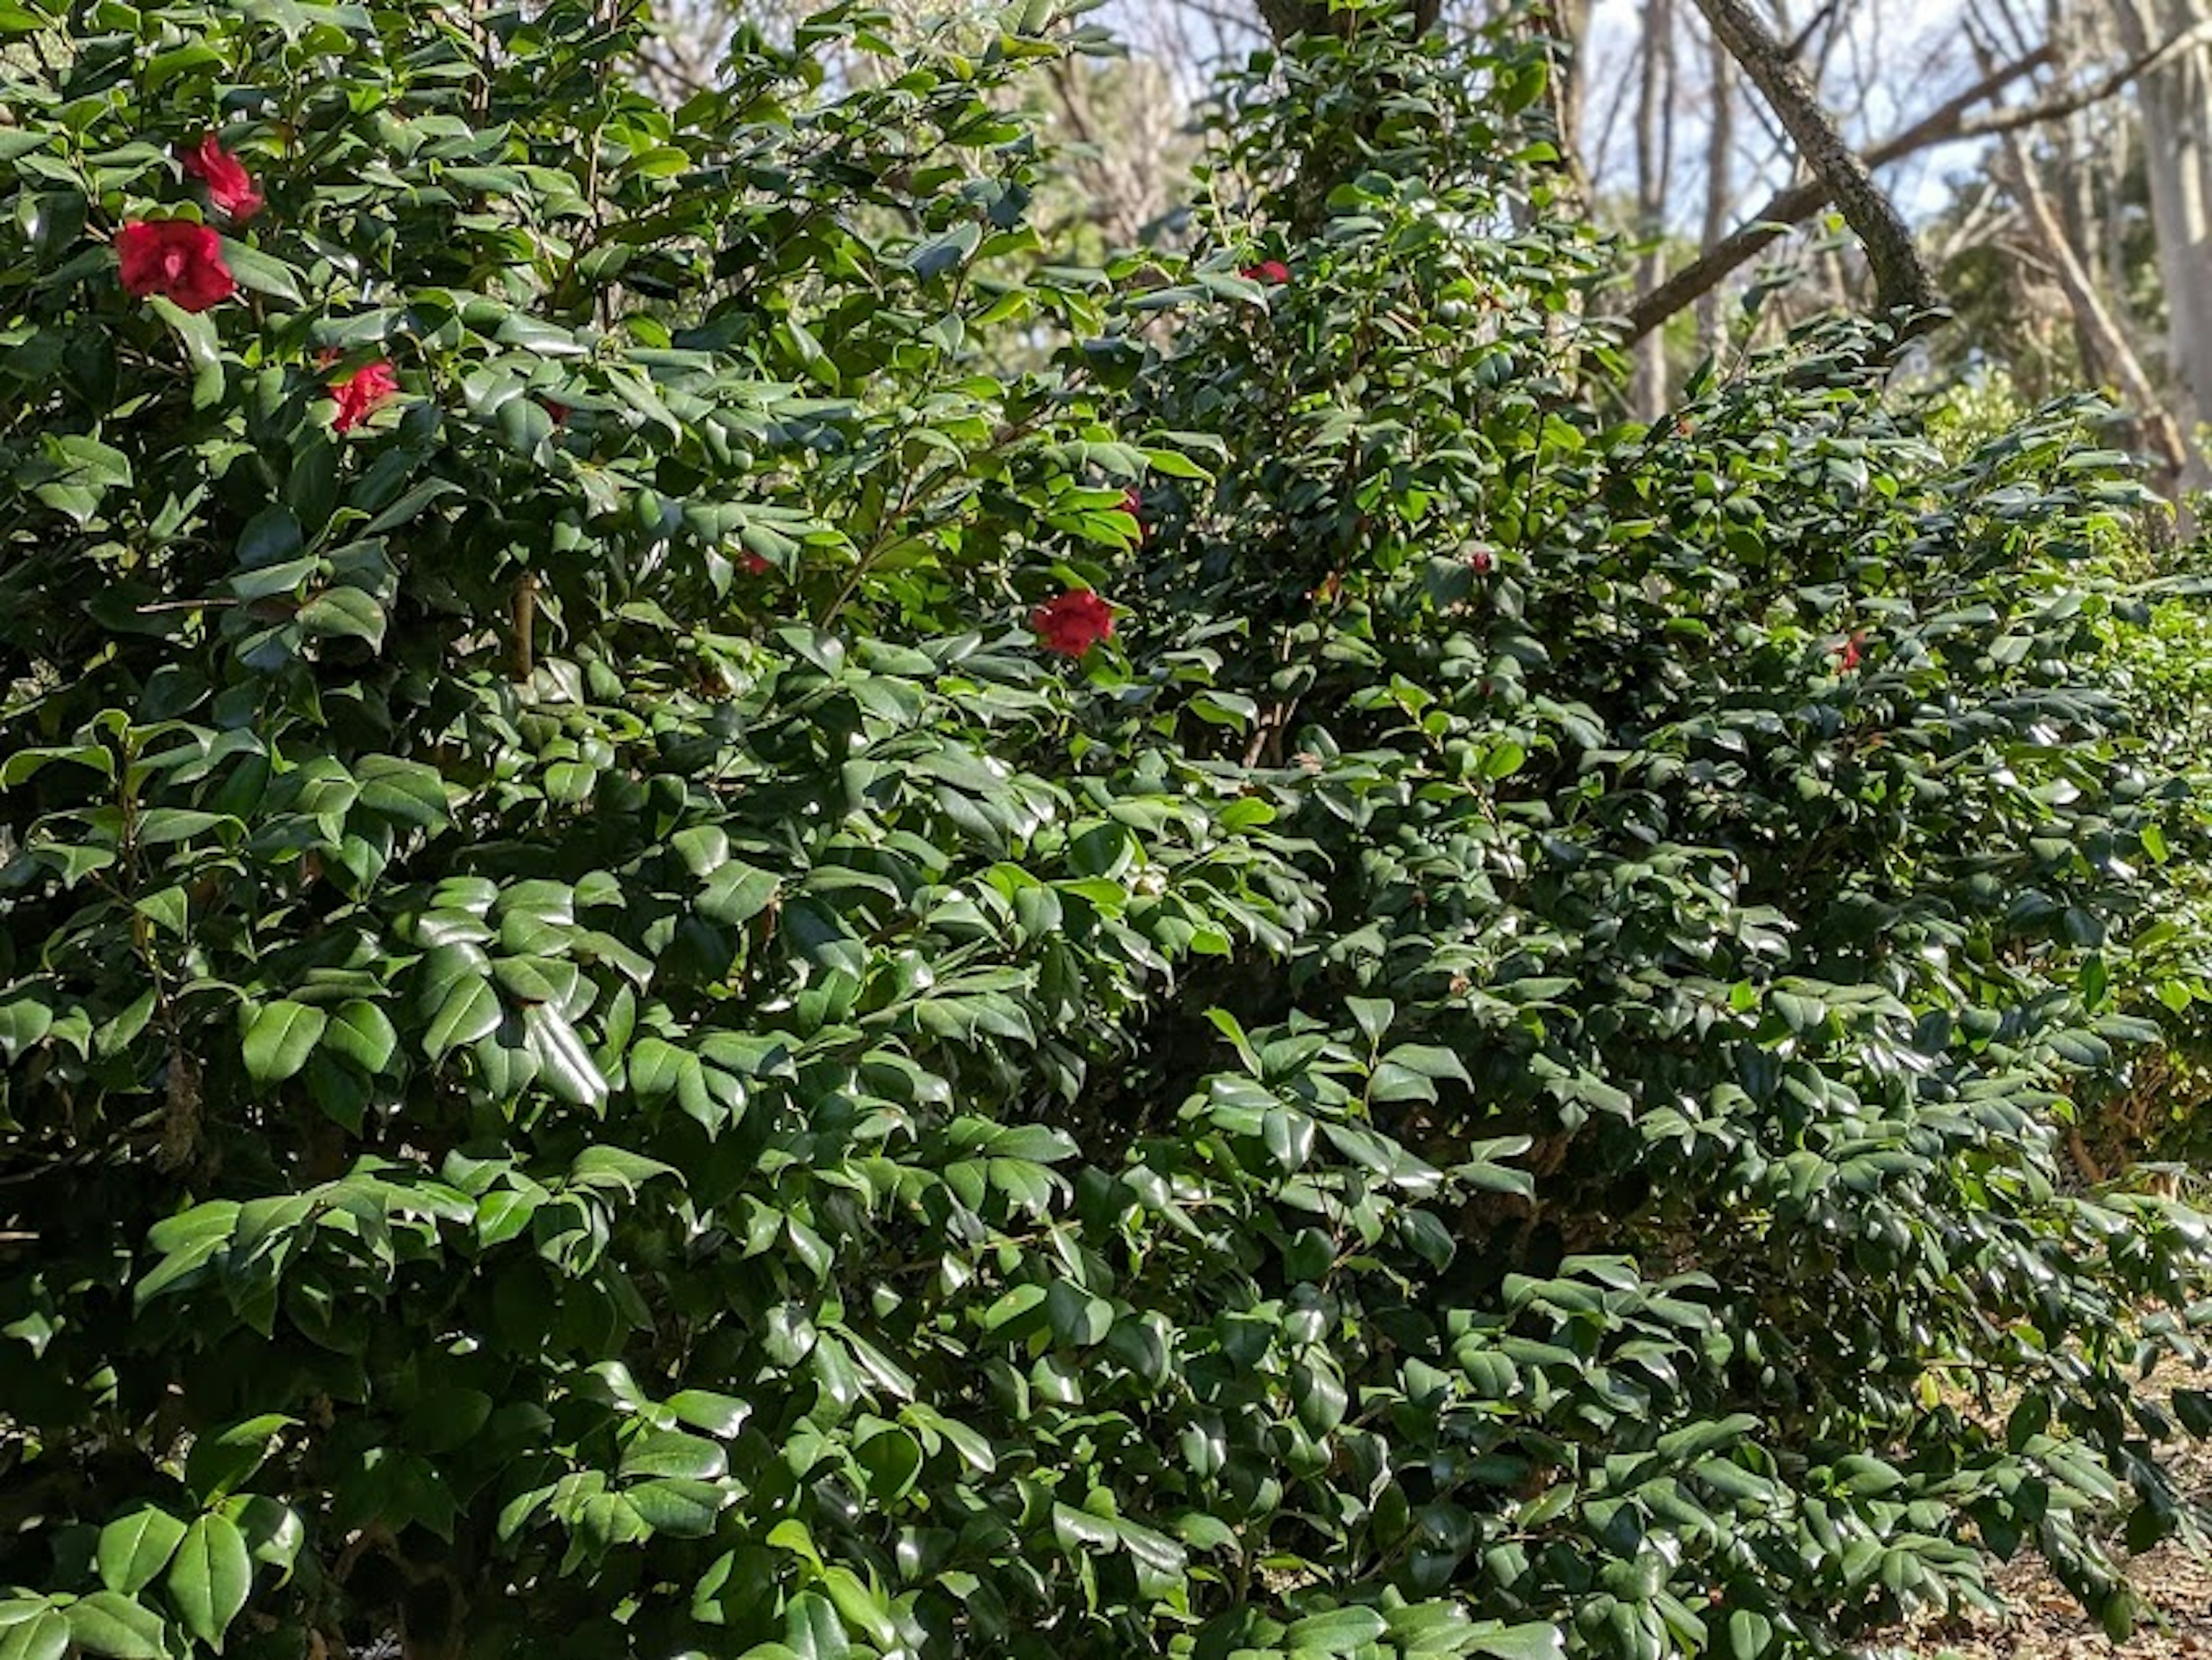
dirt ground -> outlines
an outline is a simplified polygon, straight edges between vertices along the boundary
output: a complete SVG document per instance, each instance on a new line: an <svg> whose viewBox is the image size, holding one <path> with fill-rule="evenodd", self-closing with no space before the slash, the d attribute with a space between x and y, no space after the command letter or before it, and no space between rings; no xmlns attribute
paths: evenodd
<svg viewBox="0 0 2212 1660"><path fill-rule="evenodd" d="M2004 1620L1974 1614L1958 1620L1936 1615L1887 1634L1874 1652L1910 1660L2176 1660L2199 1656L2212 1660L2212 1561L2199 1560L2185 1547L2170 1543L2126 1561L2130 1578L2143 1604L2163 1615L2166 1628L2143 1627L2121 1645L2110 1643L2094 1620L2075 1605L2040 1561L2027 1553L1991 1574L1991 1585L2008 1607ZM2172 1450L2185 1493L2199 1499L2212 1498L2212 1443L2184 1442ZM2176 1385L2212 1389L2212 1372L2192 1374L2177 1366L2162 1370L2143 1385L2145 1393L2162 1398Z"/></svg>

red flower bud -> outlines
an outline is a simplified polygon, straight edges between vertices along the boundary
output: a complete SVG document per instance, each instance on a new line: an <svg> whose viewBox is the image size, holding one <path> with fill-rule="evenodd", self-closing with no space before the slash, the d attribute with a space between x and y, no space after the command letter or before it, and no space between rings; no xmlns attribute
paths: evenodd
<svg viewBox="0 0 2212 1660"><path fill-rule="evenodd" d="M1115 635L1111 607L1093 592L1073 589L1036 608L1030 624L1046 650L1079 658L1093 646Z"/></svg>
<svg viewBox="0 0 2212 1660"><path fill-rule="evenodd" d="M137 298L162 295L188 313L203 313L235 293L236 281L222 257L220 237L211 228L179 220L130 222L115 237L122 281L125 289Z"/></svg>
<svg viewBox="0 0 2212 1660"><path fill-rule="evenodd" d="M1854 672L1860 666L1862 660L1862 646L1864 637L1863 630L1856 630L1849 635L1835 651L1836 670L1838 674Z"/></svg>
<svg viewBox="0 0 2212 1660"><path fill-rule="evenodd" d="M395 370L388 362L380 360L365 366L331 389L339 406L333 424L335 431L343 433L362 423L378 407L398 390Z"/></svg>
<svg viewBox="0 0 2212 1660"><path fill-rule="evenodd" d="M1477 546L1468 553L1465 562L1470 569L1478 575L1489 574L1494 567L1494 556L1489 549Z"/></svg>
<svg viewBox="0 0 2212 1660"><path fill-rule="evenodd" d="M1141 516L1142 499L1138 489L1133 486L1124 489L1120 509L1136 521L1136 542L1141 546L1146 537L1146 527Z"/></svg>
<svg viewBox="0 0 2212 1660"><path fill-rule="evenodd" d="M748 551L742 556L739 562L742 569L749 575L760 575L767 574L775 569L771 561L757 553Z"/></svg>
<svg viewBox="0 0 2212 1660"><path fill-rule="evenodd" d="M241 162L222 146L215 134L205 135L196 147L180 152L179 161L185 174L206 183L210 204L234 222L242 223L260 211L264 200Z"/></svg>
<svg viewBox="0 0 2212 1660"><path fill-rule="evenodd" d="M1272 284L1287 283L1291 279L1291 274L1287 265L1279 260L1269 259L1242 269L1239 274L1249 280Z"/></svg>

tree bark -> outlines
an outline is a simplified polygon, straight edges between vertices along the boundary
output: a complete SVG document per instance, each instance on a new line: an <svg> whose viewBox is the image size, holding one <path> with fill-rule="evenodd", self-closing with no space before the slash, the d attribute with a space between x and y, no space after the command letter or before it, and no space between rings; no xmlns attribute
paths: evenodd
<svg viewBox="0 0 2212 1660"><path fill-rule="evenodd" d="M1577 210L1586 215L1591 198L1589 172L1583 155L1583 130L1587 75L1582 57L1589 35L1593 0L1550 0L1534 12L1531 26L1546 42L1552 73L1547 94L1558 131L1562 169Z"/></svg>
<svg viewBox="0 0 2212 1660"><path fill-rule="evenodd" d="M1696 0L1718 39L1788 131L1806 164L1826 187L1863 243L1876 282L1876 304L1885 311L1922 313L1941 306L1941 294L1902 216L1821 109L1814 89L1790 59L1787 47L1742 0Z"/></svg>
<svg viewBox="0 0 2212 1660"><path fill-rule="evenodd" d="M1709 67L1712 92L1701 246L1713 246L1725 235L1733 175L1735 135L1735 97L1733 61L1717 39L1711 43ZM1715 356L1724 343L1718 285L1699 297L1696 307L1697 341L1701 356Z"/></svg>
<svg viewBox="0 0 2212 1660"><path fill-rule="evenodd" d="M2142 77L2138 87L2153 223L2167 307L2169 368L2183 395L2177 416L2191 432L2212 412L2212 0L2117 0L2115 15L2125 50L2142 58L2170 43L2191 42ZM2182 483L2201 489L2209 480L2203 458L2192 444Z"/></svg>
<svg viewBox="0 0 2212 1660"><path fill-rule="evenodd" d="M1644 0L1641 74L1636 119L1637 234L1644 246L1637 267L1639 287L1648 289L1657 285L1663 266L1661 244L1665 230L1672 159L1671 106L1674 90L1672 0ZM1655 422L1665 407L1668 392L1665 343L1656 330L1638 341L1630 400L1638 419Z"/></svg>

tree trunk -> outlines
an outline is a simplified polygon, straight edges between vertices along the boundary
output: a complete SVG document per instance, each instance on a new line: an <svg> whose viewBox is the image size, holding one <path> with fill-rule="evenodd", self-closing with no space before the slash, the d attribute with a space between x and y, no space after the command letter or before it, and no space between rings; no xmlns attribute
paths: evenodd
<svg viewBox="0 0 2212 1660"><path fill-rule="evenodd" d="M1732 273L1785 235L1789 228L1819 212L1831 199L1827 181L1816 177L1786 185L1747 221L1716 241L1709 241L1698 256L1655 290L1638 296L1628 315L1627 337L1634 341L1707 293ZM2000 120L1969 122L1968 113L2013 82L2031 75L2051 58L2047 46L1987 77L1869 151L1864 160L1873 167L1954 139L2008 130ZM2109 84L2049 106L2016 112L2003 119L2019 126L2032 124L2109 94L2126 82L2115 76Z"/></svg>
<svg viewBox="0 0 2212 1660"><path fill-rule="evenodd" d="M2212 46L2200 41L2144 75L2138 86L2148 179L2159 263L2167 305L2169 368L2180 393L2174 416L2191 433L2212 409ZM2212 22L2212 0L2115 0L2115 15L2126 51L2138 58L2185 35L2206 33ZM2202 488L2212 480L2200 448L2192 442L2182 481L2185 488Z"/></svg>
<svg viewBox="0 0 2212 1660"><path fill-rule="evenodd" d="M1733 185L1733 154L1735 140L1735 110L1733 61L1717 39L1711 43L1708 68L1711 84L1711 105L1703 221L1700 234L1701 246L1711 247L1726 234ZM1699 355L1715 356L1724 344L1720 288L1717 285L1698 299L1695 313Z"/></svg>
<svg viewBox="0 0 2212 1660"><path fill-rule="evenodd" d="M1549 93L1559 137L1563 168L1578 209L1586 212L1591 198L1588 170L1583 160L1583 130L1587 70L1583 58L1589 38L1593 0L1552 0L1537 12L1536 25L1551 41L1552 82Z"/></svg>
<svg viewBox="0 0 2212 1660"><path fill-rule="evenodd" d="M1662 241L1665 230L1672 159L1672 102L1674 88L1672 0L1644 0L1642 64L1636 124L1637 234L1646 245L1638 262L1638 287L1646 293L1657 286L1664 271ZM1644 422L1656 421L1667 404L1668 392L1665 344L1662 332L1654 330L1638 343L1631 401L1635 416Z"/></svg>

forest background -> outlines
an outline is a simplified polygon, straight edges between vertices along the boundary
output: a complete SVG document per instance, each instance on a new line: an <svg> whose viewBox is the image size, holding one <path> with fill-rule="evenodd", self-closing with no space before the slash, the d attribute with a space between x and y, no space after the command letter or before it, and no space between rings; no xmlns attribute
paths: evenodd
<svg viewBox="0 0 2212 1660"><path fill-rule="evenodd" d="M2162 484L2210 483L2194 432L2212 381L2212 304L2196 281L2212 241L2212 5L2191 0L1760 0L1759 11L1856 151L1911 222L1957 318L1922 366L1981 395L2032 404L2067 387L2108 386L2131 406L2133 446L2154 459ZM1744 345L1740 300L1753 284L1779 298L1764 314L1768 337L1864 291L1863 265L1793 140L1690 0L1559 0L1538 22L1559 44L1556 113L1591 214L1639 248L1632 281L1614 297L1638 344L1636 412L1647 417L1664 405L1705 355ZM1186 173L1198 149L1193 118L1218 70L1267 43L1267 23L1249 0L1116 0L1098 14L1128 55L1056 70L1045 114L1078 152L1065 213L1089 220L1103 247L1175 237ZM736 12L719 0L679 0L653 55L670 91L707 84ZM1443 26L1466 29L1498 13L1480 0L1449 0ZM946 14L943 5L904 0L914 24ZM1787 282L1770 289L1761 273L1778 262Z"/></svg>

